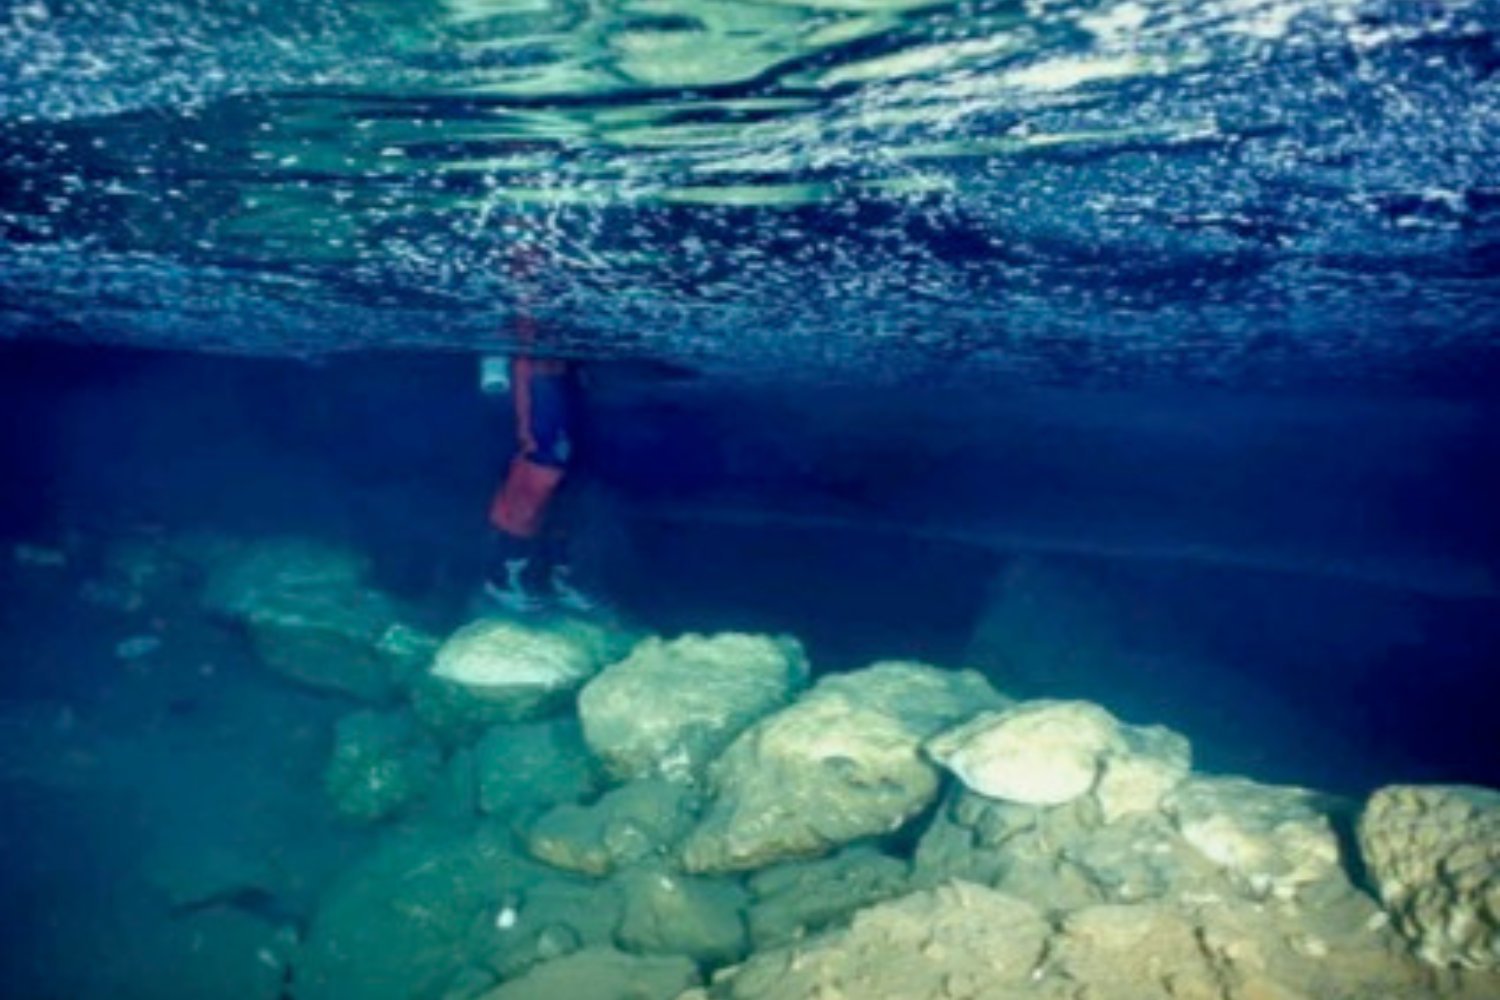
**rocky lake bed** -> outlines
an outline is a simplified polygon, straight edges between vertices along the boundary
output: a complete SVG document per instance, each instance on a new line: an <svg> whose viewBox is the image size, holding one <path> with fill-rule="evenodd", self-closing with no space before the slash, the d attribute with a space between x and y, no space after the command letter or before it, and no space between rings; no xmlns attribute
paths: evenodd
<svg viewBox="0 0 1500 1000"><path fill-rule="evenodd" d="M1392 784L1363 799L1196 770L1189 736L1078 698L1014 698L1001 673L897 659L821 673L795 637L728 632L660 636L609 618L475 616L448 622L381 589L361 554L319 541L160 534L16 547L5 569L7 635L52 635L9 650L13 662L50 663L85 649L114 670L89 696L63 698L64 678L6 702L0 780L11 813L9 889L19 921L10 976L26 996L663 1000L1178 997L1231 1000L1500 997L1500 792L1469 786Z"/></svg>

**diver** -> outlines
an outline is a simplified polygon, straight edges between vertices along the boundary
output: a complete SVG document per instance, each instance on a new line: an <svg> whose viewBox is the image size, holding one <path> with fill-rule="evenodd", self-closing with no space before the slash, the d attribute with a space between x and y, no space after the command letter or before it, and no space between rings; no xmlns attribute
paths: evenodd
<svg viewBox="0 0 1500 1000"><path fill-rule="evenodd" d="M491 502L488 521L492 530L484 590L486 597L509 612L530 613L557 607L584 613L598 610L600 604L576 585L568 555L568 518L557 500L575 456L580 387L578 367L570 361L519 355L511 358L488 356L481 358L481 386L488 395L509 391L515 420L516 446L505 475Z"/></svg>
<svg viewBox="0 0 1500 1000"><path fill-rule="evenodd" d="M509 392L517 440L505 475L489 508L490 539L484 587L485 599L513 613L530 613L559 607L578 612L598 611L600 605L573 582L568 553L568 518L558 499L576 456L581 385L576 363L537 352L538 326L529 306L548 256L533 221L514 216L504 227L513 237L507 255L507 270L518 292L513 331L519 347L513 356L486 355L480 358L480 387L489 397Z"/></svg>

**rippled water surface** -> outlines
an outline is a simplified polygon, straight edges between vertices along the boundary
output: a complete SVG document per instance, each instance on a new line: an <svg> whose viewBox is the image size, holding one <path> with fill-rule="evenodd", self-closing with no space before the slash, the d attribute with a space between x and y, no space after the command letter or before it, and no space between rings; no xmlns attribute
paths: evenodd
<svg viewBox="0 0 1500 1000"><path fill-rule="evenodd" d="M0 331L273 354L405 345L463 348L504 343L518 306L535 315L559 349L594 356L635 355L742 369L784 364L883 373L956 367L1046 379L1345 380L1473 373L1500 331L1500 4L1490 0L1137 0L946 3L909 0L370 0L360 3L299 0L25 0L0 10ZM514 247L540 249L518 278Z"/></svg>

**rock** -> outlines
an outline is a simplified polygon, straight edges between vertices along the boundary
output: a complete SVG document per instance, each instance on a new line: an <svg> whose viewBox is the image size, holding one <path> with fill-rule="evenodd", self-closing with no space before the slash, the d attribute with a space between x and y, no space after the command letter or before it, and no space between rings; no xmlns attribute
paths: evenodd
<svg viewBox="0 0 1500 1000"><path fill-rule="evenodd" d="M495 617L473 621L454 632L435 653L430 676L462 686L469 694L491 704L508 720L518 720L542 714L566 698L601 666L599 645L574 630L553 626L529 626Z"/></svg>
<svg viewBox="0 0 1500 1000"><path fill-rule="evenodd" d="M1139 1000L1156 996L1199 1000L1358 1000L1379 995L1416 998L1481 997L1483 985L1454 981L1436 984L1412 962L1388 950L1359 907L1328 923L1313 921L1289 903L1258 903L1230 893L1177 896L1151 902L1074 904L1044 895L1048 914L1016 895L959 881L910 894L856 913L849 927L759 953L737 967L719 973L710 988L692 996L722 1000L798 1000L828 997L858 997L862 1000L957 997L979 1000ZM1110 836L1144 816L1099 828Z"/></svg>
<svg viewBox="0 0 1500 1000"><path fill-rule="evenodd" d="M142 870L168 907L175 911L198 910L244 898L274 899L290 878L265 856L222 844L203 844L200 839L193 844L194 850L184 850L179 842L172 841L169 846L158 846L148 852L143 861Z"/></svg>
<svg viewBox="0 0 1500 1000"><path fill-rule="evenodd" d="M392 660L379 646L389 630L398 624L398 610L387 596L364 583L366 563L353 553L308 541L287 539L264 542L232 552L210 572L203 599L208 610L246 626L261 661L278 673L309 686L374 701L386 700L393 691Z"/></svg>
<svg viewBox="0 0 1500 1000"><path fill-rule="evenodd" d="M1166 796L1189 775L1191 767L1191 746L1186 738L1162 726L1141 727L1121 725L1119 730L1123 743L1112 748L1104 757L1101 775L1094 793L1099 802L1104 820L1109 823L1128 816L1156 813Z"/></svg>
<svg viewBox="0 0 1500 1000"><path fill-rule="evenodd" d="M588 683L579 696L579 711L588 745L615 776L628 779L661 774L675 780L692 780L746 726L783 705L807 683L808 665L800 646L793 640L731 633L712 636L688 635L672 641L647 638L627 658L609 667Z"/></svg>
<svg viewBox="0 0 1500 1000"><path fill-rule="evenodd" d="M1344 881L1337 838L1329 820L1318 806L1318 797L1305 789L1262 785L1242 778L1194 777L1181 784L1162 805L1185 840L1228 875L1239 890L1254 898L1273 897L1292 900L1306 887L1321 881Z"/></svg>
<svg viewBox="0 0 1500 1000"><path fill-rule="evenodd" d="M691 826L697 809L694 799L683 786L658 778L632 782L611 791L589 807L564 803L538 818L525 839L532 857L558 868L600 877L626 866L668 854Z"/></svg>
<svg viewBox="0 0 1500 1000"><path fill-rule="evenodd" d="M485 814L521 821L536 811L589 798L596 792L599 780L590 761L577 720L569 718L526 724L502 724L491 727L474 746L479 811Z"/></svg>
<svg viewBox="0 0 1500 1000"><path fill-rule="evenodd" d="M958 883L916 893L857 912L850 926L794 945L758 953L741 965L719 975L706 995L723 1000L811 1000L832 997L889 1000L947 997L980 998L1021 998L1042 956L1049 929L1043 914L1027 902L976 885Z"/></svg>
<svg viewBox="0 0 1500 1000"><path fill-rule="evenodd" d="M506 897L481 932L482 964L504 980L518 977L534 966L555 960L585 948L607 946L614 941L624 913L624 900L620 885L613 881L580 880L556 876Z"/></svg>
<svg viewBox="0 0 1500 1000"><path fill-rule="evenodd" d="M1377 791L1365 808L1358 823L1358 839L1364 862L1378 889L1383 904L1422 959L1434 965L1500 970L1500 791L1466 786L1390 786Z"/></svg>
<svg viewBox="0 0 1500 1000"><path fill-rule="evenodd" d="M1103 902L1133 902L1176 895L1229 891L1221 874L1184 841L1164 816L1141 814L1106 822L1096 799L1088 795L1063 806L1037 807L990 799L959 786L952 791L917 844L912 883L927 888L956 878L981 883L1022 898L1047 900L1050 908L1075 909Z"/></svg>
<svg viewBox="0 0 1500 1000"><path fill-rule="evenodd" d="M949 672L921 664L889 662L825 679L795 704L758 722L739 736L709 770L713 799L708 814L683 847L683 862L690 871L715 872L756 869L781 861L818 856L857 839L892 832L932 802L939 786L937 771L920 755L920 743L936 731L1002 699L970 672Z"/></svg>
<svg viewBox="0 0 1500 1000"><path fill-rule="evenodd" d="M1047 946L1047 962L1030 995L1061 998L1083 995L1100 1000L1136 1000L1143 996L1200 997L1209 1000L1362 1000L1369 997L1444 998L1478 995L1459 982L1438 986L1411 961L1388 949L1380 931L1362 923L1333 927L1310 920L1297 907L1284 903L1259 903L1233 895L1175 899L1134 905L1104 904L1068 913Z"/></svg>
<svg viewBox="0 0 1500 1000"><path fill-rule="evenodd" d="M464 685L434 676L429 672L408 679L407 690L409 704L426 731L444 748L454 749L472 746L491 726L510 721L514 713L509 705L488 700L473 693Z"/></svg>
<svg viewBox="0 0 1500 1000"><path fill-rule="evenodd" d="M443 765L433 788L426 798L424 813L435 822L452 821L467 823L479 815L478 784L474 752L463 747L451 753Z"/></svg>
<svg viewBox="0 0 1500 1000"><path fill-rule="evenodd" d="M1069 914L1048 950L1047 986L1054 979L1088 984L1087 996L1101 1000L1135 1000L1145 994L1206 999L1224 997L1214 966L1200 946L1195 923L1167 907L1153 904L1137 905L1102 904ZM1292 1000L1297 994L1280 992L1256 994L1271 1000Z"/></svg>
<svg viewBox="0 0 1500 1000"><path fill-rule="evenodd" d="M853 704L840 696L807 699L747 730L714 765L710 774L715 795L709 813L684 846L683 861L689 871L704 872L747 870L794 858L815 856L862 837L889 832L923 809L937 793L938 775L917 753L917 739L895 718Z"/></svg>
<svg viewBox="0 0 1500 1000"><path fill-rule="evenodd" d="M749 897L743 888L729 880L692 877L654 869L635 869L618 876L626 906L616 939L628 951L647 954L685 955L699 962L720 965L743 958L747 948L745 913Z"/></svg>
<svg viewBox="0 0 1500 1000"><path fill-rule="evenodd" d="M697 970L690 960L680 957L648 957L632 956L610 948L590 948L538 966L524 975L482 995L482 1000L639 1000L671 1000L698 982Z"/></svg>
<svg viewBox="0 0 1500 1000"><path fill-rule="evenodd" d="M750 936L758 949L787 943L844 920L855 911L909 891L908 863L865 846L854 846L826 859L782 864L756 873L749 882L754 901L749 913Z"/></svg>
<svg viewBox="0 0 1500 1000"><path fill-rule="evenodd" d="M1089 702L1032 701L998 712L987 712L931 740L925 748L931 757L956 774L967 787L985 796L1030 805L1060 805L1090 792L1098 781L1105 755L1122 743L1118 723L1107 711Z"/></svg>
<svg viewBox="0 0 1500 1000"><path fill-rule="evenodd" d="M179 913L169 920L142 922L112 932L111 939L121 953L93 974L111 976L115 982L95 982L92 991L80 982L61 995L84 996L242 998L246 1000L277 1000L285 995L286 971L297 950L292 928L278 929L244 911L229 906ZM94 942L73 942L76 948Z"/></svg>
<svg viewBox="0 0 1500 1000"><path fill-rule="evenodd" d="M1012 701L999 693L977 672L970 670L948 670L917 662L892 660L878 662L858 671L829 675L820 680L817 689L820 696L842 696L854 703L900 720L907 730L923 740L959 722L984 711L1007 708Z"/></svg>
<svg viewBox="0 0 1500 1000"><path fill-rule="evenodd" d="M927 742L926 753L955 773L968 788L989 798L1036 806L1056 806L1093 792L1108 822L1132 814L1155 812L1164 797L1190 772L1191 752L1187 739L1163 727L1136 727L1122 724L1103 708L1088 702L1038 700L983 713Z"/></svg>
<svg viewBox="0 0 1500 1000"><path fill-rule="evenodd" d="M482 959L497 942L496 916L507 901L553 877L544 869L512 852L505 834L483 829L473 834L394 827L373 850L350 866L324 894L308 927L306 944L298 956L293 976L298 1000L397 1000L441 996L446 985Z"/></svg>
<svg viewBox="0 0 1500 1000"><path fill-rule="evenodd" d="M387 664L394 683L406 687L427 675L427 669L441 644L441 640L432 634L408 624L397 622L389 627L380 637L376 644L376 652Z"/></svg>
<svg viewBox="0 0 1500 1000"><path fill-rule="evenodd" d="M389 816L423 796L434 784L442 764L437 747L421 733L410 713L385 713L367 710L345 716L337 723L334 752L324 775L325 787L337 810L348 818L372 823Z"/></svg>
<svg viewBox="0 0 1500 1000"><path fill-rule="evenodd" d="M189 592L189 583L193 575L193 567L173 552L169 539L156 534L136 533L110 540L101 556L98 576L92 582L101 590L115 593L122 598L116 606L135 609L147 605L154 605L165 598Z"/></svg>
<svg viewBox="0 0 1500 1000"><path fill-rule="evenodd" d="M240 545L225 545L214 549L207 565L203 599L205 607L226 617L239 618L252 613L265 602L289 591L308 591L324 588L338 589L363 582L369 570L369 561L353 551L312 540L288 537L267 539Z"/></svg>

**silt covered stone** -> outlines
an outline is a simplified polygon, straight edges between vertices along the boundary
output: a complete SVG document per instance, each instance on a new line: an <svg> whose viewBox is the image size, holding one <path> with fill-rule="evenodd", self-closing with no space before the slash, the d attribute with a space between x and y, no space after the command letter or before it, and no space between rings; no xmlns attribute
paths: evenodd
<svg viewBox="0 0 1500 1000"><path fill-rule="evenodd" d="M601 667L608 647L592 629L563 622L531 625L500 618L483 618L463 626L447 638L434 657L430 673L432 677L461 687L467 694L495 708L496 713L509 721L537 717L568 697Z"/></svg>
<svg viewBox="0 0 1500 1000"><path fill-rule="evenodd" d="M1386 909L1423 959L1435 965L1457 965L1471 968L1500 969L1500 791L1468 786L1389 786L1374 793L1357 824L1360 849Z"/></svg>
<svg viewBox="0 0 1500 1000"><path fill-rule="evenodd" d="M367 562L352 551L302 539L276 539L233 550L209 570L203 601L208 610L245 626L261 660L275 672L309 686L377 702L389 698L411 652L409 642L385 642L392 630L406 637L398 608L386 594L366 583Z"/></svg>
<svg viewBox="0 0 1500 1000"><path fill-rule="evenodd" d="M920 753L921 742L937 730L1001 700L976 675L909 663L882 663L859 671L827 678L796 703L746 729L710 768L711 807L682 848L683 863L690 871L713 872L756 869L784 860L819 856L858 839L891 832L928 806L937 795L941 775Z"/></svg>
<svg viewBox="0 0 1500 1000"><path fill-rule="evenodd" d="M642 641L626 659L612 665L590 681L579 696L579 710L586 740L594 753L616 777L628 779L659 775L675 780L691 780L748 725L786 704L807 683L808 665L802 649L794 640L734 633L709 636L689 635L670 641L653 638Z"/></svg>
<svg viewBox="0 0 1500 1000"><path fill-rule="evenodd" d="M1087 701L1036 700L1019 703L1000 711L985 712L927 742L926 752L958 777L971 790L988 798L1032 806L1060 806L1092 793L1097 798L1106 820L1155 811L1162 799L1188 774L1191 764L1191 749L1185 738L1162 727L1136 727L1123 724L1105 709Z"/></svg>

